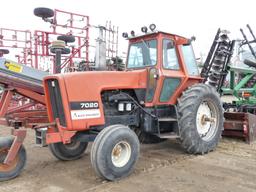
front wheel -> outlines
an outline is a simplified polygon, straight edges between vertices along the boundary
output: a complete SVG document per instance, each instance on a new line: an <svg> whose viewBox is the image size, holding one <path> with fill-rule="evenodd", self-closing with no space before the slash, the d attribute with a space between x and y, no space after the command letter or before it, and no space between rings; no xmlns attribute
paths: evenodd
<svg viewBox="0 0 256 192"><path fill-rule="evenodd" d="M224 117L223 112L222 104L219 96L215 89L208 85L202 84L197 84L186 90L178 101L179 124L180 130L180 137L182 142L182 146L190 153L197 154L202 154L207 153L215 149L220 139L223 128Z"/></svg>
<svg viewBox="0 0 256 192"><path fill-rule="evenodd" d="M114 125L105 128L98 134L93 144L91 151L91 162L94 169L97 175L102 178L112 181L120 179L129 175L133 170L137 161L139 155L140 147L139 141L136 134L132 130L126 126L122 125Z"/></svg>
<svg viewBox="0 0 256 192"><path fill-rule="evenodd" d="M20 148L14 160L8 165L3 163L10 149L14 139L13 137L0 137L0 181L6 181L12 179L16 177L20 174L24 167L26 163L26 151L23 145Z"/></svg>

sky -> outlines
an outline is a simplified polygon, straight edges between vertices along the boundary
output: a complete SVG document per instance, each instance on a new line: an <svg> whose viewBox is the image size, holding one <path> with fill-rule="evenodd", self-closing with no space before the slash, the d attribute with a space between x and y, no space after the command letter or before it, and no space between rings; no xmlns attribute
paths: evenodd
<svg viewBox="0 0 256 192"><path fill-rule="evenodd" d="M207 53L209 49L216 32L219 27L231 31L230 37L237 39L241 37L239 28L246 28L246 24L250 24L251 28L256 32L255 11L256 0L252 0L190 0L160 0L156 1L146 0L131 0L127 1L109 0L102 1L98 0L39 0L6 0L1 4L0 19L0 27L22 29L39 29L45 27L40 20L33 15L33 9L36 7L47 7L53 9L57 9L89 15L90 19L92 25L104 25L106 20L111 20L114 25L119 26L119 32L129 32L132 30L139 33L142 26L147 26L152 23L156 24L158 30L172 33L187 37L196 36L196 40L194 43L194 47L197 57L201 53ZM121 37L119 42L121 50L126 52L127 44Z"/></svg>

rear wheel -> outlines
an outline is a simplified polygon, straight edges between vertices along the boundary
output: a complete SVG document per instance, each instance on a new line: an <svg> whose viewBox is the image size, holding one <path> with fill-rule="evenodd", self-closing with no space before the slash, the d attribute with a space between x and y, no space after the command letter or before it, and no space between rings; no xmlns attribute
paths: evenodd
<svg viewBox="0 0 256 192"><path fill-rule="evenodd" d="M198 154L202 154L207 153L215 149L220 139L223 128L223 124L224 120L222 104L219 96L215 89L208 85L202 84L197 84L185 91L179 100L178 103L179 123L180 127L180 134L182 145L189 153Z"/></svg>
<svg viewBox="0 0 256 192"><path fill-rule="evenodd" d="M54 143L49 145L50 150L55 157L60 160L66 161L71 160L75 160L80 158L83 156L88 144L87 142L82 142L75 140L74 141L70 141L72 142L68 144L58 143Z"/></svg>
<svg viewBox="0 0 256 192"><path fill-rule="evenodd" d="M24 167L26 163L26 152L24 146L22 145L19 150L14 160L8 165L3 163L9 151L14 139L13 137L0 137L0 181L4 181L12 179L16 177L20 174Z"/></svg>
<svg viewBox="0 0 256 192"><path fill-rule="evenodd" d="M116 125L110 126L105 128L99 133L94 142L92 148L91 152L91 156L92 166L99 177L112 181L120 179L129 175L133 170L138 158L139 154L139 141L135 133L131 129L126 126L122 125Z"/></svg>

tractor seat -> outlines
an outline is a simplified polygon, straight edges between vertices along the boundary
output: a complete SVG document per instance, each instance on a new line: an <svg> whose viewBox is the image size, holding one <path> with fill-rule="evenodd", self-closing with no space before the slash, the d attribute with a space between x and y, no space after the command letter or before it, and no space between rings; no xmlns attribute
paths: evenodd
<svg viewBox="0 0 256 192"><path fill-rule="evenodd" d="M244 64L248 65L247 66L256 68L256 61L248 60L250 59L245 59L244 62Z"/></svg>

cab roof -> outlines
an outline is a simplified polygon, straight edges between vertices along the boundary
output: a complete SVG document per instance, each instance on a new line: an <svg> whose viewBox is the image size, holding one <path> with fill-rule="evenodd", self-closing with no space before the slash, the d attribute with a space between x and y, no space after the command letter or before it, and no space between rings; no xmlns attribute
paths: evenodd
<svg viewBox="0 0 256 192"><path fill-rule="evenodd" d="M133 36L129 36L127 39L131 42L141 41L140 40L140 39L145 38L145 39L148 38L158 37L160 35L166 36L170 36L170 37L174 38L175 41L179 43L177 44L185 44L189 42L190 40L188 38L178 35L174 34L161 31L152 31L154 32L150 32L146 33Z"/></svg>
<svg viewBox="0 0 256 192"><path fill-rule="evenodd" d="M145 37L152 35L156 34L154 35L163 34L173 36L184 39L188 40L188 38L175 34L170 33L162 31L152 31L154 32L149 32L133 36L130 36L126 39L133 39Z"/></svg>

